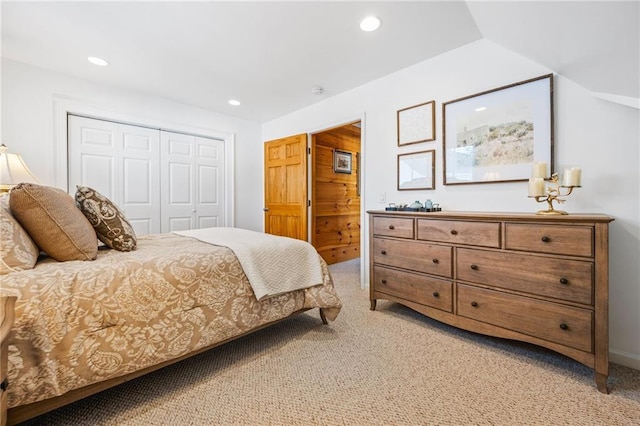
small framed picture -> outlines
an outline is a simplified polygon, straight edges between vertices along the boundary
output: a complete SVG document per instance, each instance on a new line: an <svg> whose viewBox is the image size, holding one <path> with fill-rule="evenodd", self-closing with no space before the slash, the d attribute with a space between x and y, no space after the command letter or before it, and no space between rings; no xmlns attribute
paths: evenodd
<svg viewBox="0 0 640 426"><path fill-rule="evenodd" d="M435 169L435 150L429 150L418 152L398 155L398 190L431 190L435 189L434 175Z"/></svg>
<svg viewBox="0 0 640 426"><path fill-rule="evenodd" d="M397 111L397 142L398 146L406 145L423 142L435 141L435 101L430 101L425 103L405 108Z"/></svg>
<svg viewBox="0 0 640 426"><path fill-rule="evenodd" d="M334 150L333 154L334 170L335 173L339 173L352 174L352 154L349 152Z"/></svg>

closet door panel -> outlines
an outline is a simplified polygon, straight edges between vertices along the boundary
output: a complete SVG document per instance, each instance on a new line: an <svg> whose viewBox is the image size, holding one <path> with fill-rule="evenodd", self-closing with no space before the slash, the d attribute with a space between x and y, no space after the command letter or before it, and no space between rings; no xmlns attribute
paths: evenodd
<svg viewBox="0 0 640 426"><path fill-rule="evenodd" d="M120 207L124 212L137 234L159 233L161 229L160 188L160 130L121 124L119 128L120 158L122 170L122 177L121 186L122 200Z"/></svg>
<svg viewBox="0 0 640 426"><path fill-rule="evenodd" d="M169 174L168 178L169 186L169 205L175 207L181 207L188 206L191 213L191 207L194 203L192 195L193 190L192 185L193 166L190 164L175 162L169 162Z"/></svg>
<svg viewBox="0 0 640 426"><path fill-rule="evenodd" d="M111 199L114 199L116 193L115 186L115 163L113 157L94 155L85 153L80 155L80 166L81 170L79 178L72 188L72 192L75 193L76 185L81 185L91 187Z"/></svg>
<svg viewBox="0 0 640 426"><path fill-rule="evenodd" d="M224 226L225 222L223 205L225 184L224 179L225 174L224 163L225 154L223 141L199 137L195 137L196 154L195 161L197 177L196 182L196 222L198 228Z"/></svg>
<svg viewBox="0 0 640 426"><path fill-rule="evenodd" d="M118 124L111 122L68 115L68 157L69 171L68 192L73 195L77 185L89 186L103 194L118 204L119 200L117 188L117 154Z"/></svg>
<svg viewBox="0 0 640 426"><path fill-rule="evenodd" d="M198 190L197 197L196 220L199 228L218 226L218 218L216 212L217 196L216 192L210 192L206 190L210 185L214 185L218 178L218 172L217 168L209 166L197 165L197 184Z"/></svg>
<svg viewBox="0 0 640 426"><path fill-rule="evenodd" d="M162 232L171 232L195 228L195 216L196 206L194 198L194 136L162 131L161 136L161 179L162 183L161 188Z"/></svg>

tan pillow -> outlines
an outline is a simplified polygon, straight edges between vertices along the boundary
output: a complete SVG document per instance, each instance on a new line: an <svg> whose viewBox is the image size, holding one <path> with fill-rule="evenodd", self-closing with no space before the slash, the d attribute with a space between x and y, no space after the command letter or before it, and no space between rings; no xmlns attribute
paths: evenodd
<svg viewBox="0 0 640 426"><path fill-rule="evenodd" d="M137 239L134 231L124 214L117 206L106 197L94 189L84 186L77 186L77 190L75 195L75 199L78 206L94 228L100 241L110 247L120 251L130 251L135 249L137 243Z"/></svg>
<svg viewBox="0 0 640 426"><path fill-rule="evenodd" d="M77 260L94 260L97 255L97 241L96 234L91 225L75 204L73 197L60 189L28 183L22 183L11 189L10 204L11 212L29 234L41 250L57 261Z"/></svg>
<svg viewBox="0 0 640 426"><path fill-rule="evenodd" d="M0 276L8 273L21 270L32 269L35 265L37 261L39 253L39 249L23 228L11 214L6 205L4 199L0 198Z"/></svg>

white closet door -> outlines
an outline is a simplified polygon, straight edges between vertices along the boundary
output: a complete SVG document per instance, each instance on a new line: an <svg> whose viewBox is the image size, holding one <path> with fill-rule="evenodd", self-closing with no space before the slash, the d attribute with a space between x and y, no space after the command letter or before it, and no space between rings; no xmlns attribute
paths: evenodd
<svg viewBox="0 0 640 426"><path fill-rule="evenodd" d="M225 162L224 141L163 131L161 135L162 193L162 232L169 232L197 228L224 226L225 222L224 212L225 188Z"/></svg>
<svg viewBox="0 0 640 426"><path fill-rule="evenodd" d="M137 234L161 233L160 172L160 135L158 129L155 129L119 124L118 141L121 145L119 159L121 167L121 199L119 206L123 211Z"/></svg>
<svg viewBox="0 0 640 426"><path fill-rule="evenodd" d="M102 120L69 115L68 121L69 179L69 193L75 193L75 185L90 186L108 197L122 209L138 235L226 225L225 208L227 177L225 167L225 141Z"/></svg>
<svg viewBox="0 0 640 426"><path fill-rule="evenodd" d="M102 120L68 115L69 191L73 195L76 185L83 185L93 188L109 198L122 210L138 235L160 232L160 155L159 130L127 125Z"/></svg>
<svg viewBox="0 0 640 426"><path fill-rule="evenodd" d="M116 203L120 202L119 195L117 189L118 185L117 178L119 174L117 168L117 149L118 127L117 123L69 115L68 120L68 155L69 173L68 190L69 194L75 194L76 185L82 185L91 187L108 197Z"/></svg>
<svg viewBox="0 0 640 426"><path fill-rule="evenodd" d="M161 131L161 188L162 232L171 232L195 228L195 219L196 207L194 181L195 137L183 134Z"/></svg>
<svg viewBox="0 0 640 426"><path fill-rule="evenodd" d="M196 155L195 159L196 171L196 224L198 228L225 226L225 211L224 207L225 193L225 161L224 142L220 140L216 140L207 138L197 137L195 139Z"/></svg>

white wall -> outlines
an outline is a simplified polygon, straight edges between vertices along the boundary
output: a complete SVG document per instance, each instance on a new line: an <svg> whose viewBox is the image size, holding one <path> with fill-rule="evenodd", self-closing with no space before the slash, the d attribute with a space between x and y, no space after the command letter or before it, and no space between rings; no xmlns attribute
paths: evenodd
<svg viewBox="0 0 640 426"><path fill-rule="evenodd" d="M556 71L548 69L485 40L460 48L263 125L261 130L259 124L174 102L97 85L2 58L2 141L14 152L21 153L32 170L44 184L55 184L54 146L54 96L65 97L105 109L188 126L235 134L236 226L258 230L263 230L262 141L325 128L363 117L363 209L382 209L378 201L379 193L385 193L387 202L408 202L430 198L442 205L445 210L502 211L533 212L541 207L527 197L526 183L442 186L441 117L441 102ZM589 92L560 75L555 75L555 119L556 171L569 164L583 167L583 186L570 196L563 208L571 212L599 212L614 216L610 234L610 346L613 361L640 369L640 179L640 115L638 110L594 98ZM396 144L396 110L432 99L436 100L436 141L399 148ZM436 190L430 191L397 192L396 187L396 161L398 153L411 152L420 149L436 149ZM367 233L363 232L365 248L362 255L366 265L368 257Z"/></svg>
<svg viewBox="0 0 640 426"><path fill-rule="evenodd" d="M262 231L263 226L262 197L262 145L259 124L216 113L192 106L99 85L3 58L2 63L2 142L9 146L9 151L20 153L42 184L56 185L56 159L54 149L54 99L65 99L118 115L127 115L141 118L137 124L168 123L173 126L207 130L235 135L235 226Z"/></svg>
<svg viewBox="0 0 640 426"><path fill-rule="evenodd" d="M387 202L411 202L428 198L440 203L444 210L530 212L546 207L527 197L527 182L449 186L442 185L442 148L441 103L486 90L554 72L486 40L482 40L465 46L306 108L263 124L263 139L268 140L321 128L338 123L354 116L364 115L363 132L364 210L384 208L378 201L380 194L385 193ZM562 207L570 212L604 213L616 217L610 228L610 348L612 361L640 369L640 209L639 161L640 115L639 110L595 98L586 90L556 73L554 80L555 112L555 170L560 171L567 166L580 166L583 170L582 188L577 189ZM430 100L436 100L436 141L397 148L396 143L396 110ZM432 191L396 191L396 168L397 154L425 149L436 149L436 189ZM368 263L368 233L363 231L364 240L363 261Z"/></svg>

